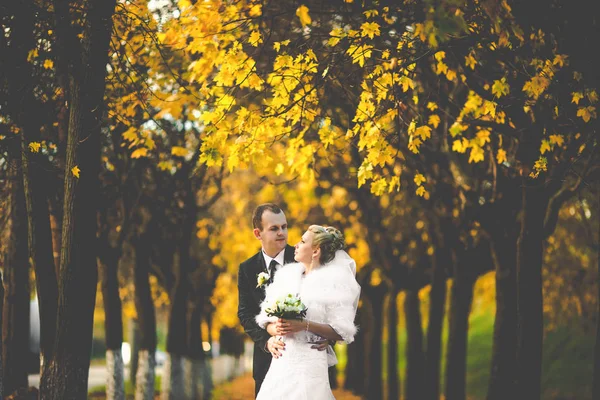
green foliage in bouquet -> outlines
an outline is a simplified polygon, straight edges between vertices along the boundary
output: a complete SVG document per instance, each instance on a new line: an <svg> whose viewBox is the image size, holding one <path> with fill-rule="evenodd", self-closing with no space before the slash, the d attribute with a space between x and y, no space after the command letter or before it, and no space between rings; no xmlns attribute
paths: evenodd
<svg viewBox="0 0 600 400"><path fill-rule="evenodd" d="M307 307L302 302L300 298L291 294L275 300L265 311L267 315L285 319L303 319L306 315Z"/></svg>

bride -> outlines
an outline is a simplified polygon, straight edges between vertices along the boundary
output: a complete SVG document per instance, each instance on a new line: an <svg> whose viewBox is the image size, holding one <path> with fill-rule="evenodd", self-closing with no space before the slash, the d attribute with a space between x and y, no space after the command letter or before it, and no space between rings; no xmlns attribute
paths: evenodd
<svg viewBox="0 0 600 400"><path fill-rule="evenodd" d="M298 263L288 264L276 272L273 283L267 287L265 300L261 307L261 312L256 318L257 323L262 327L283 337L284 350L280 353L274 348L272 362L256 400L317 400L334 399L329 383L328 367L337 364L334 351L329 347L327 352L314 350L313 344L325 340L352 342L357 330L354 322L360 291L360 287L355 278L356 264L344 250L344 240L340 231L334 228L311 225L303 235L301 240L295 247L295 259ZM307 308L306 317L302 320L287 320L267 316L265 310L274 300L290 294L298 295Z"/></svg>

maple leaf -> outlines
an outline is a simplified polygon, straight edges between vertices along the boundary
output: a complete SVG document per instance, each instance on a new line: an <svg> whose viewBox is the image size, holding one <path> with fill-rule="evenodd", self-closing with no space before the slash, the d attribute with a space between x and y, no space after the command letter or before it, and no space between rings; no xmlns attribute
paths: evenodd
<svg viewBox="0 0 600 400"><path fill-rule="evenodd" d="M252 6L249 12L249 15L252 17L257 17L261 15L262 15L262 5L260 4L256 4Z"/></svg>
<svg viewBox="0 0 600 400"><path fill-rule="evenodd" d="M471 163L473 162L476 163L484 160L484 152L482 148L476 145L472 145L474 146L471 146L471 150L468 162Z"/></svg>
<svg viewBox="0 0 600 400"><path fill-rule="evenodd" d="M131 157L133 159L141 158L142 157L146 157L148 152L148 149L144 147L142 147L137 149L132 152Z"/></svg>
<svg viewBox="0 0 600 400"><path fill-rule="evenodd" d="M189 153L187 149L183 147L178 146L174 146L171 150L171 155L181 157L186 157Z"/></svg>
<svg viewBox="0 0 600 400"><path fill-rule="evenodd" d="M251 45L255 47L257 47L261 42L262 44L263 40L261 34L257 31L253 31L250 35L248 42Z"/></svg>
<svg viewBox="0 0 600 400"><path fill-rule="evenodd" d="M584 97L583 93L579 92L573 92L572 95L572 103L579 104L579 101Z"/></svg>
<svg viewBox="0 0 600 400"><path fill-rule="evenodd" d="M432 102L428 102L427 106L425 107L431 111L435 111L438 107L436 103Z"/></svg>
<svg viewBox="0 0 600 400"><path fill-rule="evenodd" d="M452 150L457 152L460 153L465 153L467 149L469 146L469 142L466 138L462 137L464 138L456 140L453 141Z"/></svg>
<svg viewBox="0 0 600 400"><path fill-rule="evenodd" d="M41 143L37 142L30 142L28 146L31 152L34 153L38 153L40 149L41 145Z"/></svg>
<svg viewBox="0 0 600 400"><path fill-rule="evenodd" d="M301 5L296 11L296 16L298 16L303 27L304 27L311 24L312 20L309 14L309 9L305 5Z"/></svg>
<svg viewBox="0 0 600 400"><path fill-rule="evenodd" d="M80 172L81 172L80 168L76 165L71 169L71 171L74 177L79 178L80 176Z"/></svg>
<svg viewBox="0 0 600 400"><path fill-rule="evenodd" d="M473 55L469 54L469 55L465 57L465 65L469 67L470 67L473 71L477 62Z"/></svg>
<svg viewBox="0 0 600 400"><path fill-rule="evenodd" d="M426 180L425 176L420 173L417 173L414 178L414 180L415 184L419 186L423 183L427 181Z"/></svg>
<svg viewBox="0 0 600 400"><path fill-rule="evenodd" d="M375 22L366 22L361 25L360 29L361 29L360 33L362 37L368 36L371 40L372 39L376 36L380 36L380 25Z"/></svg>
<svg viewBox="0 0 600 400"><path fill-rule="evenodd" d="M479 145L479 146L483 146L485 143L489 143L490 141L490 131L484 129L479 131L478 131L476 135L476 140L478 141Z"/></svg>
<svg viewBox="0 0 600 400"><path fill-rule="evenodd" d="M492 86L492 94L499 98L503 96L504 95L508 95L510 90L508 83L506 83L506 78L504 77L500 80L495 80Z"/></svg>
<svg viewBox="0 0 600 400"><path fill-rule="evenodd" d="M421 137L423 141L431 137L431 127L424 125L420 127L418 127L415 131L415 136L419 136Z"/></svg>
<svg viewBox="0 0 600 400"><path fill-rule="evenodd" d="M547 152L552 150L552 147L549 140L542 140L542 142L540 148L540 153L543 154Z"/></svg>
<svg viewBox="0 0 600 400"><path fill-rule="evenodd" d="M416 190L416 194L421 197L426 197L427 192L424 186L419 186Z"/></svg>
<svg viewBox="0 0 600 400"><path fill-rule="evenodd" d="M554 134L549 136L550 143L560 146L562 146L564 143L564 138L562 135L558 135Z"/></svg>
<svg viewBox="0 0 600 400"><path fill-rule="evenodd" d="M498 165L499 164L501 164L507 161L507 158L506 151L502 149L498 149L497 156L496 156Z"/></svg>
<svg viewBox="0 0 600 400"><path fill-rule="evenodd" d="M596 118L596 108L593 106L590 106L586 107L580 107L577 112L577 116L582 118L586 123L590 121L590 119L595 118Z"/></svg>
<svg viewBox="0 0 600 400"><path fill-rule="evenodd" d="M376 196L380 196L384 193L385 193L387 186L387 182L384 177L379 179L371 183L371 193L375 194Z"/></svg>
<svg viewBox="0 0 600 400"><path fill-rule="evenodd" d="M432 127L437 128L441 121L439 116L435 114L431 114L433 115L430 115L428 120L428 124L434 126Z"/></svg>

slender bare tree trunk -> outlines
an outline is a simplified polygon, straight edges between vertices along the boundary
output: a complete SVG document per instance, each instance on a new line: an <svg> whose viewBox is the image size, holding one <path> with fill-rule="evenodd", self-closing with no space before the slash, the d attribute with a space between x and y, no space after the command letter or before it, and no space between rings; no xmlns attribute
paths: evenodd
<svg viewBox="0 0 600 400"><path fill-rule="evenodd" d="M123 331L122 308L119 292L118 273L118 265L120 252L108 246L103 249L104 255L99 258L104 261L100 263L101 281L101 287L105 313L105 325L106 359L107 374L106 389L107 400L124 400L125 396L124 375L124 365L121 350L123 339Z"/></svg>
<svg viewBox="0 0 600 400"><path fill-rule="evenodd" d="M389 400L398 400L400 397L400 378L398 368L398 313L397 302L398 290L393 286L389 296L388 313L388 345L387 374L388 372L387 392Z"/></svg>
<svg viewBox="0 0 600 400"><path fill-rule="evenodd" d="M150 261L148 241L149 241L148 234L144 233L141 237L136 237L132 239L135 250L134 283L135 283L135 303L140 331L140 343L139 347L135 397L136 400L152 400L154 397L154 391L155 369L156 363L155 356L157 340L156 331L156 318L149 280Z"/></svg>
<svg viewBox="0 0 600 400"><path fill-rule="evenodd" d="M100 139L105 87L106 66L116 0L93 0L85 3L83 39L81 43L72 27L73 21L68 1L55 0L57 62L66 66L66 77L64 91L68 93L69 113L69 124L66 155L60 277L55 349L49 368L47 379L43 379L40 385L40 399L52 399L85 398L87 394L90 357L97 278L97 253L96 244L100 162Z"/></svg>
<svg viewBox="0 0 600 400"><path fill-rule="evenodd" d="M367 393L369 393L369 398L375 400L383 398L382 349L383 323L383 307L386 291L384 285L380 285L376 287L370 287L362 291L367 295L371 305L371 311L372 323L370 331L370 337L368 363L368 367L366 372L367 378Z"/></svg>
<svg viewBox="0 0 600 400"><path fill-rule="evenodd" d="M30 142L41 142L39 113L40 105L33 94L32 64L27 61L29 50L35 47L34 26L36 17L33 2L24 1L7 3L7 7L14 17L10 32L11 37L10 46L6 47L4 40L0 41L2 48L0 52L6 53L6 82L11 98L9 113L22 129L21 151L22 163L22 175L27 211L29 255L35 273L41 320L40 335L40 356L42 364L42 378L47 375L44 361L52 356L56 326L56 312L58 293L49 222L47 198L43 173L44 158L42 154L32 152L29 148Z"/></svg>
<svg viewBox="0 0 600 400"><path fill-rule="evenodd" d="M4 279L5 283L4 302L2 310L3 317L2 336L2 368L5 394L10 394L20 388L28 386L27 362L29 358L29 315L30 305L28 243L26 208L21 173L20 150L17 142L13 148L11 160L15 162L9 166L9 179L10 191L9 198L10 232L4 260Z"/></svg>
<svg viewBox="0 0 600 400"><path fill-rule="evenodd" d="M171 304L169 316L169 328L167 340L167 362L164 369L161 392L161 400L185 399L184 380L184 359L188 353L187 326L187 313L189 286L189 272L191 238L195 216L189 215L182 227L178 245L177 257L174 263L175 281L171 296Z"/></svg>
<svg viewBox="0 0 600 400"><path fill-rule="evenodd" d="M202 391L202 372L203 364L206 358L202 346L202 333L201 329L202 313L202 296L197 292L190 303L187 329L187 343L190 357L184 363L184 376L185 394L188 399L200 399Z"/></svg>
<svg viewBox="0 0 600 400"><path fill-rule="evenodd" d="M493 254L496 272L496 314L494 326L491 370L487 396L487 400L503 400L509 398L515 398L517 329L517 302L515 294L517 290L516 269L516 243L513 237L507 236L503 236L493 239Z"/></svg>
<svg viewBox="0 0 600 400"><path fill-rule="evenodd" d="M466 400L466 366L468 334L468 321L472 304L474 280L470 273L469 269L470 265L461 265L461 259L455 267L454 279L451 291L451 301L449 321L449 335L447 347L446 380L445 396L447 400Z"/></svg>
<svg viewBox="0 0 600 400"><path fill-rule="evenodd" d="M541 378L543 334L543 311L542 272L544 229L544 221L548 200L543 188L537 183L532 183L526 177L523 181L523 206L520 235L517 243L517 309L518 315L517 378L517 394L519 398L525 398L533 400L539 400L541 395Z"/></svg>
<svg viewBox="0 0 600 400"><path fill-rule="evenodd" d="M598 289L598 296L597 317L596 340L594 354L594 362L593 385L593 393L592 398L595 400L600 399L600 252L599 250L598 259L598 277L597 281Z"/></svg>
<svg viewBox="0 0 600 400"><path fill-rule="evenodd" d="M2 400L4 391L3 372L2 368L3 362L2 352L0 350L0 400ZM0 270L0 309L3 309L4 295L4 287L2 273ZM3 320L2 313L0 313L0 331L2 328L3 324Z"/></svg>
<svg viewBox="0 0 600 400"><path fill-rule="evenodd" d="M424 363L422 323L418 290L407 290L404 304L407 334L406 351L407 366L406 367L405 390L405 396L406 400L419 400L423 398L424 374Z"/></svg>
<svg viewBox="0 0 600 400"><path fill-rule="evenodd" d="M446 275L444 269L444 263L448 262L451 256L447 249L436 249L437 255L433 267L434 268L431 286L430 297L429 319L427 329L425 359L425 399L434 400L439 400L440 383L441 340L446 301Z"/></svg>

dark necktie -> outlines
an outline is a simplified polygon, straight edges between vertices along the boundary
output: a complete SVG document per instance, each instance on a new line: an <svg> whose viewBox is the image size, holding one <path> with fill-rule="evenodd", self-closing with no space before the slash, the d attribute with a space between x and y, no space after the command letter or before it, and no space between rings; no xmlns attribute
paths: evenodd
<svg viewBox="0 0 600 400"><path fill-rule="evenodd" d="M275 271L278 264L276 260L274 259L270 261L269 268L269 278L268 282L269 284L273 283Z"/></svg>

